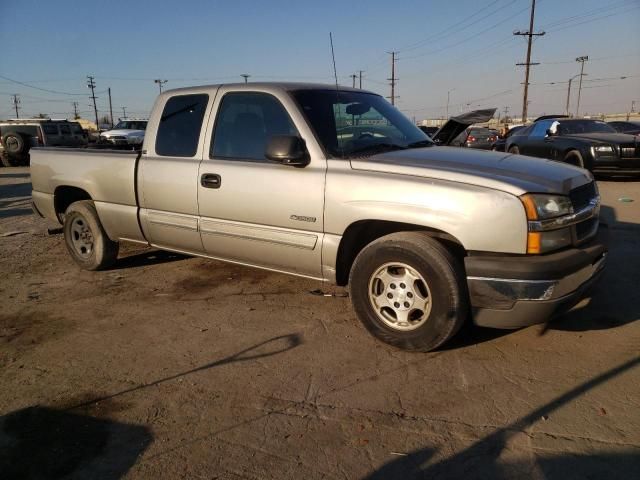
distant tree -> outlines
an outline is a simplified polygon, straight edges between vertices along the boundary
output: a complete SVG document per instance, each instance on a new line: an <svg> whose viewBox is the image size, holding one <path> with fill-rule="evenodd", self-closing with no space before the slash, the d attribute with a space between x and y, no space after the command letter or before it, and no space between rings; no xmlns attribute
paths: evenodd
<svg viewBox="0 0 640 480"><path fill-rule="evenodd" d="M37 118L49 118L49 116L43 113L38 113L36 117Z"/></svg>

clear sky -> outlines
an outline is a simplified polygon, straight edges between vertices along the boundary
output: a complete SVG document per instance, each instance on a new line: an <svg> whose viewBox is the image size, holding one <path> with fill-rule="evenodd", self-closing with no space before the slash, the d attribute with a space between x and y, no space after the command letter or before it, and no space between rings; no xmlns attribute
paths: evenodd
<svg viewBox="0 0 640 480"><path fill-rule="evenodd" d="M96 76L99 114L107 113L106 87L112 88L114 116L121 115L121 106L126 106L128 115L147 116L158 90L154 78L167 79L166 88L212 83L243 81L239 74L248 73L254 81L286 80L331 82L333 78L328 32L333 32L339 83L351 85L350 74L363 69L363 87L389 96L390 50L398 50L397 77L397 106L415 120L444 116L450 90L450 114L476 107L508 107L510 114L520 115L522 104L523 67L514 66L525 59L526 40L512 34L514 30L528 30L530 0L386 1L303 0L223 1L105 0L97 2L62 0L0 0L0 52L0 118L13 116L11 94L21 94L22 117L44 112L60 118L72 114L72 101L78 101L83 116L93 118L85 76ZM532 67L529 114L564 113L568 78L580 72L575 57L588 54L581 100L581 113L629 111L632 99L640 109L640 0L537 0L535 30L547 33L534 41L532 60L542 64ZM578 95L572 96L572 110ZM28 84L22 86L5 78Z"/></svg>

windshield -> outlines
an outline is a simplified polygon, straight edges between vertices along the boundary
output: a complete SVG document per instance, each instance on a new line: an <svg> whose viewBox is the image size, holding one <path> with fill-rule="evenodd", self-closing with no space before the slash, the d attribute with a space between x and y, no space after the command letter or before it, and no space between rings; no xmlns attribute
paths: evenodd
<svg viewBox="0 0 640 480"><path fill-rule="evenodd" d="M416 148L434 145L430 138L401 113L380 96L364 92L321 90L302 90L292 92L325 150L333 157L348 158L371 155L395 149Z"/></svg>
<svg viewBox="0 0 640 480"><path fill-rule="evenodd" d="M561 135L591 133L616 133L616 130L604 122L592 120L572 120L574 121L560 122L558 126L558 133Z"/></svg>
<svg viewBox="0 0 640 480"><path fill-rule="evenodd" d="M145 121L121 121L116 125L115 125L114 129L124 129L141 130L145 130L146 128L147 122Z"/></svg>

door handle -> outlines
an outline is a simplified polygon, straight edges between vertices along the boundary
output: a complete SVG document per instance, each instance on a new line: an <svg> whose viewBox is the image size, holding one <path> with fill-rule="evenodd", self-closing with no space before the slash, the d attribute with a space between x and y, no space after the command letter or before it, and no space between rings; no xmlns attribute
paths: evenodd
<svg viewBox="0 0 640 480"><path fill-rule="evenodd" d="M201 185L206 188L211 188L216 189L220 188L221 184L221 178L219 174L206 173L201 175Z"/></svg>

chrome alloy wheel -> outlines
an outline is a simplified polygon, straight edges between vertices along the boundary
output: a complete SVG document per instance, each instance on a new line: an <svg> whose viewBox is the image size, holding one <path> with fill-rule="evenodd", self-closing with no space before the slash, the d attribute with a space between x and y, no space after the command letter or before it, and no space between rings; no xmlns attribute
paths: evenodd
<svg viewBox="0 0 640 480"><path fill-rule="evenodd" d="M93 235L86 221L83 217L79 216L73 219L71 227L71 233L72 243L77 254L81 257L86 259L90 257L93 251L94 241Z"/></svg>
<svg viewBox="0 0 640 480"><path fill-rule="evenodd" d="M376 270L369 280L369 300L378 317L388 326L396 330L405 331L411 331L423 325L428 319L432 308L431 293L427 283L420 273L409 265L401 263L386 263Z"/></svg>

